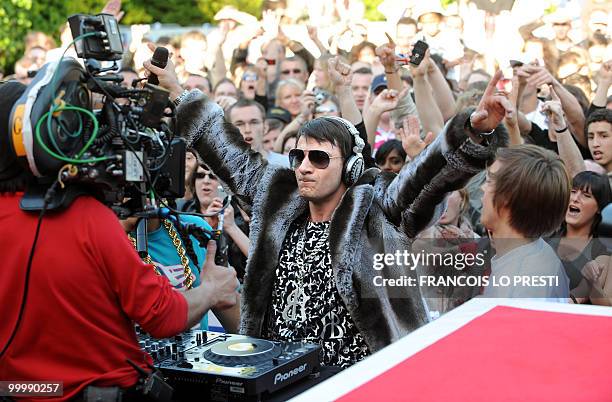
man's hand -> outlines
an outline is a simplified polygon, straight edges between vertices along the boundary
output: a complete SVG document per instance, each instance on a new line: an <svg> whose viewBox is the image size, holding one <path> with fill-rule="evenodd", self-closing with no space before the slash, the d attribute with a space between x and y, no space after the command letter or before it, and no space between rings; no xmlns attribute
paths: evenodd
<svg viewBox="0 0 612 402"><path fill-rule="evenodd" d="M336 57L329 59L328 63L328 67L329 77L332 83L337 87L350 87L352 79L352 74L350 70L350 65L343 63L337 55Z"/></svg>
<svg viewBox="0 0 612 402"><path fill-rule="evenodd" d="M237 291L238 285L238 281L236 275L236 271L231 267L217 266L214 261L217 248L216 241L208 241L206 259L201 270L201 284L207 292L210 298L212 308L224 309L236 305L238 295Z"/></svg>
<svg viewBox="0 0 612 402"><path fill-rule="evenodd" d="M496 86L502 76L502 72L498 70L489 83L483 95L479 104L470 117L470 122L473 129L477 132L485 133L494 130L501 122L505 118L513 119L516 112L509 99L505 96L497 93Z"/></svg>
<svg viewBox="0 0 612 402"><path fill-rule="evenodd" d="M407 91L406 89L399 93L395 90L384 89L379 95L375 97L368 109L380 116L382 113L393 110L398 106L399 102L403 96L406 96Z"/></svg>
<svg viewBox="0 0 612 402"><path fill-rule="evenodd" d="M607 62L603 63L599 71L598 76L598 85L610 87L612 84L612 60L608 60Z"/></svg>
<svg viewBox="0 0 612 402"><path fill-rule="evenodd" d="M430 70L433 66L431 66L432 62L430 56L430 49L428 48L425 53L424 57L420 64L417 67L410 63L408 65L411 71L411 75L415 78L424 76L428 74ZM405 55L410 58L412 53Z"/></svg>
<svg viewBox="0 0 612 402"><path fill-rule="evenodd" d="M396 70L395 50L396 46L394 42L390 42L380 46L376 48L375 52L385 69L385 72L395 72Z"/></svg>
<svg viewBox="0 0 612 402"><path fill-rule="evenodd" d="M527 80L528 84L537 88L543 85L554 85L556 80L552 75L544 66L531 65L524 66L524 71L530 74L530 76Z"/></svg>
<svg viewBox="0 0 612 402"><path fill-rule="evenodd" d="M162 69L152 64L150 59L145 61L143 65L147 72L147 76L151 73L156 74L159 81L159 85L170 92L170 99L173 100L177 98L183 91L183 89L180 85L175 71L175 67L172 61L172 55L170 52L166 67ZM148 46L150 50L154 52L156 47L154 43L149 43Z"/></svg>
<svg viewBox="0 0 612 402"><path fill-rule="evenodd" d="M596 282L601 274L604 268L598 261L594 260L585 264L581 271L582 275L588 282L592 284Z"/></svg>
<svg viewBox="0 0 612 402"><path fill-rule="evenodd" d="M313 92L307 90L302 93L301 97L301 101L302 107L300 113L306 122L311 119L315 108L315 96Z"/></svg>
<svg viewBox="0 0 612 402"><path fill-rule="evenodd" d="M314 26L308 25L307 28L308 35L311 40L315 42L318 40L318 31L316 27L317 26Z"/></svg>
<svg viewBox="0 0 612 402"><path fill-rule="evenodd" d="M558 96L551 85L550 88L552 100L545 102L542 107L542 112L546 114L548 117L552 127L556 130L560 130L567 127L565 119L565 115L563 111L562 105Z"/></svg>
<svg viewBox="0 0 612 402"><path fill-rule="evenodd" d="M108 0L101 12L101 13L110 14L119 22L123 17L125 13L121 11L121 7L122 1L120 0Z"/></svg>
<svg viewBox="0 0 612 402"><path fill-rule="evenodd" d="M215 98L215 102L226 112L233 104L237 102L237 99L233 97L229 96L217 96L219 97Z"/></svg>
<svg viewBox="0 0 612 402"><path fill-rule="evenodd" d="M423 141L420 137L420 126L418 118L412 114L402 120L403 128L399 129L398 133L403 147L410 159L413 159L435 139L434 133L430 132L428 133Z"/></svg>

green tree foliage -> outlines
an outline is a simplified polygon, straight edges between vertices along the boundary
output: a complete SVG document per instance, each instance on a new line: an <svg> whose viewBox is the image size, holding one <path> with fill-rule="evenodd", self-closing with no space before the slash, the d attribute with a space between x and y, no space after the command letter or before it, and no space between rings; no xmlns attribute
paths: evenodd
<svg viewBox="0 0 612 402"><path fill-rule="evenodd" d="M23 55L24 47L24 36L31 31L41 31L51 35L59 41L59 28L66 20L68 16L78 13L94 14L100 12L104 6L106 0L0 0L0 68L7 73L12 73L15 62ZM247 12L257 17L261 17L261 7L264 0L125 0L122 9L126 12L121 24L135 24L161 22L166 23L174 23L185 26L190 25L200 25L213 22L214 15L225 5L231 5L242 11Z"/></svg>
<svg viewBox="0 0 612 402"><path fill-rule="evenodd" d="M6 72L12 72L15 61L19 59L23 52L24 47L23 38L31 28L30 13L32 5L31 0L4 0L0 6L0 68Z"/></svg>
<svg viewBox="0 0 612 402"><path fill-rule="evenodd" d="M383 0L364 0L365 10L364 17L371 21L384 21L385 19L384 15L377 10L377 7L381 4Z"/></svg>

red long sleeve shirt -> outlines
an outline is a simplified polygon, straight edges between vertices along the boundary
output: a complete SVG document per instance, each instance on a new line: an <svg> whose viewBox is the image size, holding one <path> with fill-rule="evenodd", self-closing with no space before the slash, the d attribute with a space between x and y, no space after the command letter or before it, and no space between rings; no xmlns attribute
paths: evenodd
<svg viewBox="0 0 612 402"><path fill-rule="evenodd" d="M80 197L67 209L58 213L49 212L44 217L32 264L27 302L21 324L15 338L7 351L0 359L0 380L63 381L64 396L58 400L66 400L73 397L87 385L131 387L139 376L125 360L130 359L145 368L152 359L139 348L133 326L135 320L146 331L157 337L169 337L185 329L187 318L187 303L184 297L172 288L166 279L155 274L151 266L143 263L133 248L112 211L91 197ZM4 347L16 322L24 288L26 267L34 236L38 215L22 212L19 207L20 194L8 195L0 195L0 255L3 261L0 271L0 348Z"/></svg>

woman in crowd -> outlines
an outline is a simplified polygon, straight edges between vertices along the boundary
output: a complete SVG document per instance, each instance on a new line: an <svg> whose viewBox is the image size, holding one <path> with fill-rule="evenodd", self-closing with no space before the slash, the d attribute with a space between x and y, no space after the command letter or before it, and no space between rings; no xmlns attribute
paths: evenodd
<svg viewBox="0 0 612 402"><path fill-rule="evenodd" d="M398 174L405 163L407 155L402 145L401 141L395 139L391 139L382 144L376 152L375 157L376 164L381 170Z"/></svg>
<svg viewBox="0 0 612 402"><path fill-rule="evenodd" d="M200 163L191 178L188 186L193 195L193 201L190 206L190 211L205 214L217 214L214 216L205 218L207 222L214 230L218 229L219 222L219 218L218 214L221 213L224 200L219 192L223 191L218 179L206 165ZM226 238L228 245L228 260L230 265L236 269L239 279L243 279L246 262L246 257L248 254L249 240L247 236L249 218L238 206L233 200L231 204L223 211L224 215L223 225L222 229ZM235 211L239 211L238 216L235 216Z"/></svg>
<svg viewBox="0 0 612 402"><path fill-rule="evenodd" d="M559 233L560 237L552 238L549 242L556 251L564 266L566 274L570 280L570 290L575 290L583 279L582 271L586 264L600 256L607 254L606 247L597 239L597 228L601 220L601 211L611 200L610 187L606 177L590 171L584 171L576 175L573 180L569 206L564 224ZM583 298L587 295L575 293L575 297Z"/></svg>
<svg viewBox="0 0 612 402"><path fill-rule="evenodd" d="M289 111L293 119L300 113L302 106L301 96L305 86L297 80L289 78L290 79L283 80L278 83L275 96L275 106L283 108Z"/></svg>

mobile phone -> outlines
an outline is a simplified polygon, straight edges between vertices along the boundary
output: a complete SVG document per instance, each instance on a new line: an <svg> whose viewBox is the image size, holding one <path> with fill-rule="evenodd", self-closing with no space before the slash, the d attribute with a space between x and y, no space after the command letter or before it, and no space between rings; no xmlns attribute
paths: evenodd
<svg viewBox="0 0 612 402"><path fill-rule="evenodd" d="M425 42L421 40L419 40L414 44L412 52L410 59L410 63L416 66L418 66L422 61L428 48L428 44Z"/></svg>

